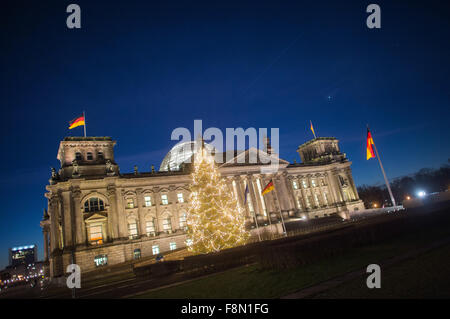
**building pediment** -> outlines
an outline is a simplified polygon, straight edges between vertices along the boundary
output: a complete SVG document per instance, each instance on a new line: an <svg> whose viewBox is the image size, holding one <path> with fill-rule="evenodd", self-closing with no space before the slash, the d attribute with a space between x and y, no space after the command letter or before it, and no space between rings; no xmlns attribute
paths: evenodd
<svg viewBox="0 0 450 319"><path fill-rule="evenodd" d="M253 147L243 152L242 152L236 156L222 164L220 167L227 167L247 165L269 165L277 162L281 165L288 165L289 163L288 161L281 159L275 154L269 154L262 150Z"/></svg>
<svg viewBox="0 0 450 319"><path fill-rule="evenodd" d="M106 221L107 219L106 214L100 213L96 212L98 213L92 213L92 215L88 216L85 218L85 222L93 222Z"/></svg>

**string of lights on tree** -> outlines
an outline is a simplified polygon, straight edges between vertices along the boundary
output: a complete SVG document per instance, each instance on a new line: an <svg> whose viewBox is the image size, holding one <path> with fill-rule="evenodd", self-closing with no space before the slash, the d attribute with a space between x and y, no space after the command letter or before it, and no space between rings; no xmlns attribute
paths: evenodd
<svg viewBox="0 0 450 319"><path fill-rule="evenodd" d="M213 156L202 146L195 154L192 177L191 192L187 217L187 235L189 242L188 249L194 253L205 253L216 252L225 249L245 244L250 236L249 232L245 228L245 218L241 211L236 199L229 190L224 180L221 176L215 164Z"/></svg>

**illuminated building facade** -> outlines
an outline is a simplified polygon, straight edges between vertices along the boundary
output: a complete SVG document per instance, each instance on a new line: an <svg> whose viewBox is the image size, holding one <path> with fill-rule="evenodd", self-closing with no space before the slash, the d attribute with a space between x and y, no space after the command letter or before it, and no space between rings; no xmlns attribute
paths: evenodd
<svg viewBox="0 0 450 319"><path fill-rule="evenodd" d="M60 144L57 157L62 167L57 171L53 169L47 190L48 207L41 222L44 236L44 259L49 262L50 275L54 277L63 275L65 267L75 261L84 272L106 264L116 264L130 260L159 254L186 246L186 215L189 197L190 165L183 162L192 157L192 152L185 147L175 146L163 160L159 172L152 169L146 172L120 173L118 164L114 160L114 141L108 137L66 137ZM253 148L239 152L233 152L235 159L218 164L222 176L227 179L229 187L246 217L248 228L255 232L256 218L259 231L279 221L281 211L286 222L292 222L302 219L318 218L335 214L347 218L350 211L364 209L363 203L359 199L350 169L351 162L340 152L337 138L317 138L302 145L297 148L303 163L289 163L272 153L270 145L266 145L265 150ZM260 171L267 159L275 157L280 164L277 173L265 174ZM260 192L271 179L275 185L275 190L263 197ZM217 153L216 158L225 157L225 153ZM247 160L255 157L259 159L255 162ZM249 190L246 201L245 189ZM191 147L196 142L188 142Z"/></svg>

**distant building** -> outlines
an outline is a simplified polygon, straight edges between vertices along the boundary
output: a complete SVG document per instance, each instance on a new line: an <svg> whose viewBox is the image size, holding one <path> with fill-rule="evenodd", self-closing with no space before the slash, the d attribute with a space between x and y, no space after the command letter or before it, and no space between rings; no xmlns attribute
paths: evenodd
<svg viewBox="0 0 450 319"><path fill-rule="evenodd" d="M23 264L27 265L35 263L37 260L37 246L35 245L30 245L26 246L22 246L11 248L9 250L9 265L13 267Z"/></svg>
<svg viewBox="0 0 450 319"><path fill-rule="evenodd" d="M84 272L106 264L115 264L142 257L154 255L186 246L186 215L188 208L190 178L190 165L185 163L194 154L190 149L177 145L165 156L158 172L153 169L140 173L136 167L133 173L120 173L118 165L115 161L113 148L116 143L109 137L66 137L60 144L57 157L61 164L59 171L52 169L52 175L47 188L48 210L44 210L44 215L41 224L44 236L44 257L49 263L50 277L63 276L68 264L76 262ZM285 221L318 218L337 214L347 219L350 211L364 209L353 180L349 161L339 148L337 138L326 138L316 138L298 147L301 163L289 163L274 154L268 140L264 150L254 148L233 152L234 160L218 163L220 174L227 180L229 191L233 193L246 219L248 229L254 229L257 220L259 227L269 227L280 220L280 210ZM270 174L261 173L261 168L275 158L279 165L278 171ZM262 197L261 191L271 179L275 185L276 190ZM216 159L226 157L223 153L216 153ZM195 146L195 142L187 142L187 146Z"/></svg>

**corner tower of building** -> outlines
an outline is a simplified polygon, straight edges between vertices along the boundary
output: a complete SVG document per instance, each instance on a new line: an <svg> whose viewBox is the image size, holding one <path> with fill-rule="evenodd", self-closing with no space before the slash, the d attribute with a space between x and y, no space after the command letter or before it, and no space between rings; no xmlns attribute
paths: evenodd
<svg viewBox="0 0 450 319"><path fill-rule="evenodd" d="M297 151L299 154L302 162L306 164L310 164L327 162L338 161L342 161L346 160L346 155L340 151L339 146L339 142L337 138L331 137L318 137L303 144L298 147Z"/></svg>
<svg viewBox="0 0 450 319"><path fill-rule="evenodd" d="M116 143L109 137L66 137L60 144L56 158L60 161L61 168L58 173L52 172L52 180L66 180L72 178L84 177L91 176L114 175L118 174L119 169L114 159L114 147Z"/></svg>

